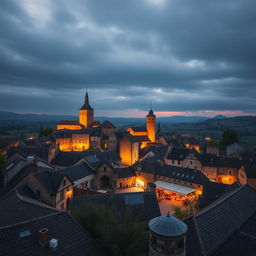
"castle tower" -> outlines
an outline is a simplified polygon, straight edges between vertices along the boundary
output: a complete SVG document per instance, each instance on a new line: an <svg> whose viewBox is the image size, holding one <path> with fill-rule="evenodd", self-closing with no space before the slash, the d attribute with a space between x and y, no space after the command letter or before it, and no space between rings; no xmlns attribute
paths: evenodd
<svg viewBox="0 0 256 256"><path fill-rule="evenodd" d="M149 227L150 239L149 244L149 256L186 256L186 239L187 225L182 221L173 216L170 216L168 212L167 216L163 216L157 217L149 221Z"/></svg>
<svg viewBox="0 0 256 256"><path fill-rule="evenodd" d="M155 142L155 128L156 116L154 114L152 109L151 108L147 116L146 117L146 127L148 135L148 139L149 138L151 142Z"/></svg>
<svg viewBox="0 0 256 256"><path fill-rule="evenodd" d="M85 126L87 129L94 120L94 111L92 107L90 106L89 101L89 97L87 91L86 92L84 104L80 109L79 114L79 123Z"/></svg>

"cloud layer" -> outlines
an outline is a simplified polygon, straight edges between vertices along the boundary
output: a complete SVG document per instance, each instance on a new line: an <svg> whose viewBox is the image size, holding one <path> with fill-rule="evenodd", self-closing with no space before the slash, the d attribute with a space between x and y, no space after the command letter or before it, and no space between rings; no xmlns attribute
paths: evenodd
<svg viewBox="0 0 256 256"><path fill-rule="evenodd" d="M77 0L73 1L61 0L56 1L44 0L39 1L27 0L2 0L0 4L0 88L0 109L19 112L74 114L82 103L85 89L88 88L97 115L117 115L141 116L147 110L151 101L156 111L163 115L176 113L210 115L222 113L237 114L253 114L256 110L256 53L255 49L256 41L256 0L218 0L214 1L196 0L131 0L127 1L113 0Z"/></svg>

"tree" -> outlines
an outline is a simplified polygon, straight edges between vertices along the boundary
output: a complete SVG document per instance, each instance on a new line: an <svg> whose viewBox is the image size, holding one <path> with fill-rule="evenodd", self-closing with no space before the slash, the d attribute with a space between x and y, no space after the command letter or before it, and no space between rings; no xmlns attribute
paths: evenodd
<svg viewBox="0 0 256 256"><path fill-rule="evenodd" d="M232 129L228 129L223 132L221 143L221 147L224 149L226 149L226 147L234 143L239 142L239 137L238 133L234 130Z"/></svg>
<svg viewBox="0 0 256 256"><path fill-rule="evenodd" d="M2 185L4 176L4 171L7 161L6 157L0 152L0 186Z"/></svg>
<svg viewBox="0 0 256 256"><path fill-rule="evenodd" d="M41 125L39 133L39 137L47 136L52 134L53 130L53 129L49 127L44 129Z"/></svg>
<svg viewBox="0 0 256 256"><path fill-rule="evenodd" d="M186 200L184 203L185 208L184 208L177 206L174 207L174 216L180 219L183 219L192 215L199 211L198 206L198 200L195 200L189 203L188 204Z"/></svg>
<svg viewBox="0 0 256 256"><path fill-rule="evenodd" d="M71 215L87 230L109 251L110 255L117 256L129 256L136 255L141 256L148 255L148 238L145 232L145 225L136 223L132 220L130 212L126 211L122 216L119 216L114 209L96 205L92 204L86 204L86 206L71 211Z"/></svg>

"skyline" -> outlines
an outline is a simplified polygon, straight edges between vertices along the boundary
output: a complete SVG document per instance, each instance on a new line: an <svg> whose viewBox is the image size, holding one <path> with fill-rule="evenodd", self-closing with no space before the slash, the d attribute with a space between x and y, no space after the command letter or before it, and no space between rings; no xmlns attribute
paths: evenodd
<svg viewBox="0 0 256 256"><path fill-rule="evenodd" d="M105 2L89 1L39 1L25 0L19 1L5 0L0 2L0 35L0 89L0 110L21 113L33 113L75 115L82 104L86 88L88 88L91 104L95 110L95 116L124 117L144 117L152 101L154 110L158 117L177 115L212 117L218 115L234 116L239 115L255 115L256 111L256 73L256 53L254 49L256 42L256 18L254 14L256 2L252 0L234 0L207 2L200 0L193 1L163 0L124 1L110 0Z"/></svg>

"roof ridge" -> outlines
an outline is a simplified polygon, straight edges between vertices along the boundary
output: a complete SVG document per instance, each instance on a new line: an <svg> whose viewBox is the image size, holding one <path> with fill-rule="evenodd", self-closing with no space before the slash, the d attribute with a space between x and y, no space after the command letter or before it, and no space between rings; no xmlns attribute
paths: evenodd
<svg viewBox="0 0 256 256"><path fill-rule="evenodd" d="M26 196L20 194L17 190L17 188L15 188L15 191L18 198L19 196L19 199L27 203L30 203L41 207L46 208L53 210L57 212L61 211L59 210L57 210L57 209L46 204L37 200L32 199Z"/></svg>
<svg viewBox="0 0 256 256"><path fill-rule="evenodd" d="M205 252L202 239L201 238L201 237L197 223L195 216L194 214L192 217L193 221L193 225L194 224L198 239L201 250L203 255L206 255Z"/></svg>
<svg viewBox="0 0 256 256"><path fill-rule="evenodd" d="M63 211L60 211L56 212L42 216L35 218L24 221L9 225L0 227L0 230L8 228L15 227L20 225L24 225L24 224L33 222L37 220L39 220L50 217L55 215L62 214L67 214L67 212Z"/></svg>
<svg viewBox="0 0 256 256"><path fill-rule="evenodd" d="M206 213L212 209L213 208L223 203L226 199L231 197L233 196L239 191L247 187L253 191L256 192L256 191L252 189L246 184L244 185L243 185L232 191L231 191L225 195L225 194L221 197L212 203L208 206L197 213L194 215L197 217L202 215Z"/></svg>

